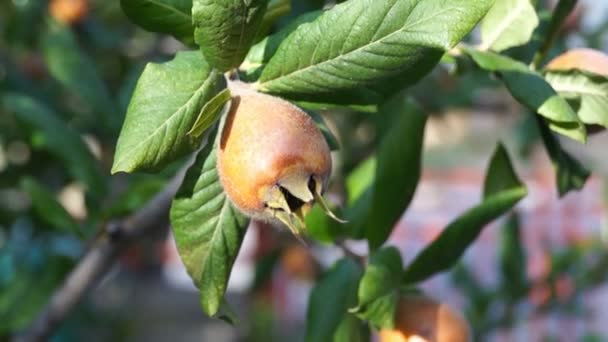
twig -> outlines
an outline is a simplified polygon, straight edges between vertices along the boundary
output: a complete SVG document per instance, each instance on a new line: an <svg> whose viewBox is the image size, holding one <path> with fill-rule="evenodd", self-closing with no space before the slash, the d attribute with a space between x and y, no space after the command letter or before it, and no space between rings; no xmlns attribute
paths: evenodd
<svg viewBox="0 0 608 342"><path fill-rule="evenodd" d="M17 342L30 342L47 340L58 326L80 301L83 296L106 272L113 264L119 255L135 240L143 235L168 225L168 213L172 199L182 180L185 172L185 168L177 174L165 187L143 207L123 220L111 222L105 225L104 230L96 239L89 250L67 277L61 287L59 287L51 297L47 305L29 327L22 333L13 339Z"/></svg>
<svg viewBox="0 0 608 342"><path fill-rule="evenodd" d="M560 0L557 5L552 15L547 32L545 34L540 48L533 58L531 65L533 69L537 69L546 58L553 44L559 33L559 31L564 21L574 8L576 5L578 0Z"/></svg>

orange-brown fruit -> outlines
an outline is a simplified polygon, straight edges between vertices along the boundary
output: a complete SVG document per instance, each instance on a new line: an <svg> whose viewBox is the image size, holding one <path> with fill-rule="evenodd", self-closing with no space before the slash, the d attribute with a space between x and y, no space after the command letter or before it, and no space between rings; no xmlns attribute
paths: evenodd
<svg viewBox="0 0 608 342"><path fill-rule="evenodd" d="M87 0L51 0L49 4L49 10L52 17L56 19L56 20L65 24L73 24L79 22L87 16L89 9L89 5Z"/></svg>
<svg viewBox="0 0 608 342"><path fill-rule="evenodd" d="M315 262L309 250L300 244L293 244L285 249L281 256L280 265L287 274L294 278L302 280L314 280L316 275L316 267Z"/></svg>
<svg viewBox="0 0 608 342"><path fill-rule="evenodd" d="M567 70L576 69L590 72L608 77L608 55L600 51L588 48L576 48L568 51L556 57L547 64L546 69L549 70Z"/></svg>
<svg viewBox="0 0 608 342"><path fill-rule="evenodd" d="M309 115L294 105L282 99L254 91L242 83L233 82L230 87L233 98L229 114L224 125L220 142L218 161L218 170L222 184L227 195L235 206L251 217L265 219L276 218L283 222L298 236L304 228L303 217L315 200L322 202L321 194L326 187L332 165L329 147L322 134Z"/></svg>
<svg viewBox="0 0 608 342"><path fill-rule="evenodd" d="M382 329L379 334L380 342L466 342L471 340L468 324L460 314L445 304L439 303L427 297L420 295L408 295L400 298L395 317L395 329Z"/></svg>

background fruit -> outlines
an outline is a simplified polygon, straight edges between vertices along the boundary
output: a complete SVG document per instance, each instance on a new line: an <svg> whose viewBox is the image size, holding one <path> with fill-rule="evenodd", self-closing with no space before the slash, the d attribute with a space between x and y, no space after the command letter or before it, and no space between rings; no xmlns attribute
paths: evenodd
<svg viewBox="0 0 608 342"><path fill-rule="evenodd" d="M600 51L588 48L579 48L570 50L558 56L549 62L546 67L547 70L567 70L576 69L593 73L604 76L608 76L608 55Z"/></svg>
<svg viewBox="0 0 608 342"><path fill-rule="evenodd" d="M400 298L395 318L395 329L392 330L386 329L380 331L380 342L417 342L421 341L434 342L465 342L470 340L470 334L468 324L458 313L445 304L439 303L427 297L419 295L411 295Z"/></svg>
<svg viewBox="0 0 608 342"><path fill-rule="evenodd" d="M87 0L52 0L49 4L49 10L51 14L56 20L65 24L73 24L81 21L88 14L89 6Z"/></svg>

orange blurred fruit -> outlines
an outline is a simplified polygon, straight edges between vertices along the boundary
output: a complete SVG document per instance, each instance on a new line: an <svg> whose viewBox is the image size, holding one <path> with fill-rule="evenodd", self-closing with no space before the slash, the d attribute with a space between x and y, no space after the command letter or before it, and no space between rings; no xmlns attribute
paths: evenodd
<svg viewBox="0 0 608 342"><path fill-rule="evenodd" d="M314 280L316 275L316 268L314 260L307 248L300 244L292 244L282 253L280 261L281 266L287 274L294 278L302 280Z"/></svg>
<svg viewBox="0 0 608 342"><path fill-rule="evenodd" d="M49 4L49 10L52 17L58 21L68 25L80 22L87 16L89 9L89 5L87 0L51 0Z"/></svg>
<svg viewBox="0 0 608 342"><path fill-rule="evenodd" d="M440 303L430 298L420 295L408 295L400 298L395 317L395 329L384 329L379 332L380 342L466 342L471 340L470 331L468 324L461 314L451 308L444 303Z"/></svg>
<svg viewBox="0 0 608 342"><path fill-rule="evenodd" d="M589 72L608 77L608 55L598 50L587 48L576 48L568 51L556 57L547 64L546 69L549 70L569 70L576 69Z"/></svg>

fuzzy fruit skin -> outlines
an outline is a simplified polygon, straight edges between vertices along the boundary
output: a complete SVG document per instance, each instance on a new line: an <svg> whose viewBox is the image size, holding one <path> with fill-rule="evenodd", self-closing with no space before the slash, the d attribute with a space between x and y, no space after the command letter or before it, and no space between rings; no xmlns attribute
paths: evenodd
<svg viewBox="0 0 608 342"><path fill-rule="evenodd" d="M579 48L570 50L558 56L549 62L546 67L547 70L564 70L577 69L590 72L608 77L608 55L600 51L588 48Z"/></svg>
<svg viewBox="0 0 608 342"><path fill-rule="evenodd" d="M82 20L88 13L89 5L87 0L52 0L49 4L49 10L51 14L56 20L65 24L73 24L78 22Z"/></svg>
<svg viewBox="0 0 608 342"><path fill-rule="evenodd" d="M395 318L395 329L384 329L379 332L379 338L380 342L419 342L423 341L430 342L467 342L471 340L468 324L461 315L449 307L445 304L439 303L427 297L420 295L408 295L400 298Z"/></svg>
<svg viewBox="0 0 608 342"><path fill-rule="evenodd" d="M270 187L275 185L288 174L315 175L325 186L331 170L331 160L329 147L322 134L313 121L304 111L284 100L268 95L259 93L237 84L230 87L233 98L232 105L222 132L218 161L218 170L224 190L235 206L248 215L259 218L264 218L265 203L262 199L265 191Z"/></svg>

